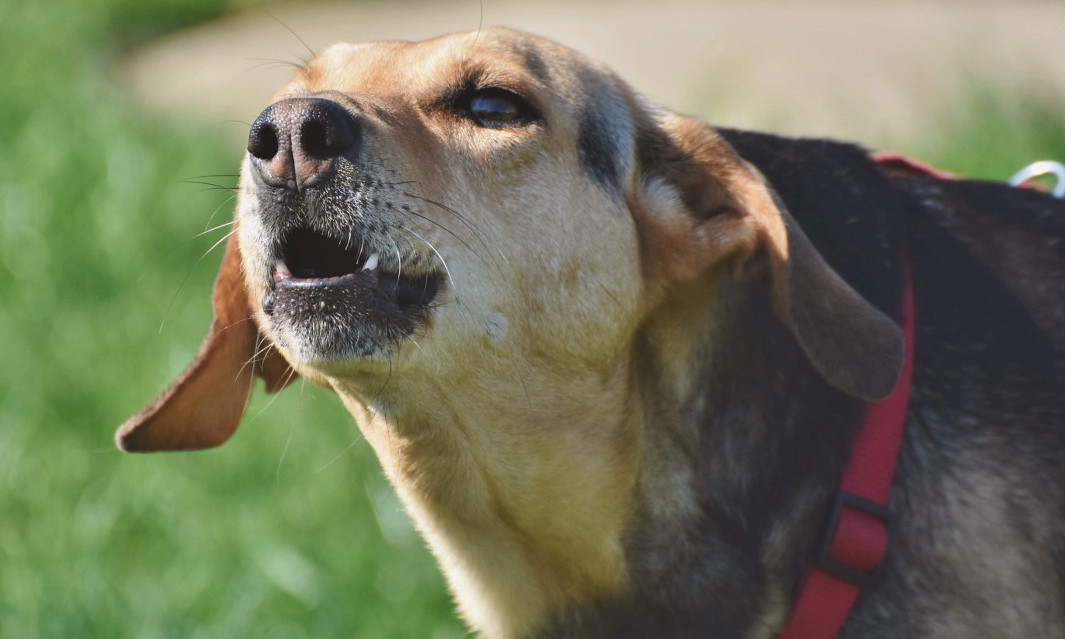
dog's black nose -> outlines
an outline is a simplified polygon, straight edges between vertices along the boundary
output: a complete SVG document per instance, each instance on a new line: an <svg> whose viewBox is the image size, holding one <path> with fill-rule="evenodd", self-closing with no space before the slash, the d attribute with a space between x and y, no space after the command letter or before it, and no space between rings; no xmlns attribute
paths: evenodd
<svg viewBox="0 0 1065 639"><path fill-rule="evenodd" d="M263 111L252 125L249 137L248 148L253 164L266 184L295 191L302 191L321 182L332 174L335 168L336 159L354 149L359 139L359 126L355 117L335 102L320 98L294 98L278 101Z"/></svg>

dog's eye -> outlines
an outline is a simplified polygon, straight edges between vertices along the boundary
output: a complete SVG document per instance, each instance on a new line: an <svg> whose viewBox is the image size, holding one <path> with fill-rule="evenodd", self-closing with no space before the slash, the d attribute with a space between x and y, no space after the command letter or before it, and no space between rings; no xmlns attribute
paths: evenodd
<svg viewBox="0 0 1065 639"><path fill-rule="evenodd" d="M526 122L532 118L533 112L531 105L520 96L508 90L496 88L489 88L476 91L469 96L466 108L469 114L475 121L484 126L504 126Z"/></svg>

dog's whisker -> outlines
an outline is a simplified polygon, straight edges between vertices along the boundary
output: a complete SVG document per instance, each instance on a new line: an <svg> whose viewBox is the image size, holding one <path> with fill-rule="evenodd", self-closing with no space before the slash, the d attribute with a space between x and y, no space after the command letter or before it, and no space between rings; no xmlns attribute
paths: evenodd
<svg viewBox="0 0 1065 639"><path fill-rule="evenodd" d="M448 281L454 290L454 281L452 277L446 261L434 245L427 240L415 231L404 226L403 229L409 233L413 234L418 239L435 254L445 272Z"/></svg>
<svg viewBox="0 0 1065 639"><path fill-rule="evenodd" d="M225 224L219 225L215 227L207 229L189 237L186 239L176 243L170 248L158 256L161 258L169 256L190 242L213 232L236 224L235 220ZM138 278L139 282L144 276L143 272Z"/></svg>
<svg viewBox="0 0 1065 639"><path fill-rule="evenodd" d="M297 422L293 419L290 425L288 434L280 455L278 461L275 478L275 482L280 483L281 470L285 461L295 432L297 428ZM298 394L296 407L297 413L302 412L302 408L305 395L306 380L302 380L299 394ZM267 406L273 403L279 396L277 395L268 402Z"/></svg>
<svg viewBox="0 0 1065 639"><path fill-rule="evenodd" d="M236 232L236 229L234 225L234 229L224 235L221 239L216 242L205 252L200 257L197 261L197 263L201 262L204 259L212 252L224 243L230 239Z"/></svg>
<svg viewBox="0 0 1065 639"><path fill-rule="evenodd" d="M399 477L399 461L400 457L397 450L393 435L392 426L387 419L382 421L389 450L389 456L392 461L391 473L393 477ZM368 428L372 427L374 423L379 419L380 415L379 410L367 405L366 409L370 416ZM389 368L387 378L377 394L379 396L384 392L392 378L393 366L391 357L388 358Z"/></svg>
<svg viewBox="0 0 1065 639"><path fill-rule="evenodd" d="M466 248L476 255L480 256L465 240L445 225L439 222L417 212L413 210L405 211L408 214L436 226L440 228L460 242ZM406 196L418 199L417 197L405 192ZM487 250L487 244L481 239L481 242Z"/></svg>
<svg viewBox="0 0 1065 639"><path fill-rule="evenodd" d="M213 182L206 182L208 179L223 178L231 179L235 181L239 180L240 176L239 174L206 174L202 175L191 176L179 180L179 183L188 184L204 184L204 183L216 186L226 186L224 185L218 185ZM235 183L227 188L237 188L239 185Z"/></svg>
<svg viewBox="0 0 1065 639"><path fill-rule="evenodd" d="M254 365L261 364L265 357L272 347L272 344L268 342L265 338L261 338L256 351L249 362Z"/></svg>
<svg viewBox="0 0 1065 639"><path fill-rule="evenodd" d="M239 190L237 186L233 185L224 185L206 181L204 180L185 179L187 180L181 180L181 184L198 185L208 187L206 190L214 190L235 193Z"/></svg>
<svg viewBox="0 0 1065 639"><path fill-rule="evenodd" d="M199 264L217 247L228 240L236 231L234 228L208 249L205 253L201 255L191 267L189 267L184 277L171 298L166 308L158 330L160 334L163 332L167 321L178 296L191 277L195 266Z"/></svg>
<svg viewBox="0 0 1065 639"><path fill-rule="evenodd" d="M249 366L254 370L262 361L273 345L260 335L256 339L256 343L252 355L248 358L237 372L234 378L234 382L240 377ZM250 316L235 323L229 326L234 326L241 323L254 321Z"/></svg>
<svg viewBox="0 0 1065 639"><path fill-rule="evenodd" d="M226 207L236 199L236 193L233 193L225 198L212 212L205 223L205 228L210 226L220 210ZM235 219L233 223L235 224Z"/></svg>
<svg viewBox="0 0 1065 639"><path fill-rule="evenodd" d="M316 57L316 53L300 35L287 24L265 7L261 5L258 5L260 9L292 35L306 50L311 58L302 59L302 64L300 67L304 66L312 59Z"/></svg>
<svg viewBox="0 0 1065 639"><path fill-rule="evenodd" d="M265 413L281 396L279 393L275 393L266 403L263 407L259 409L256 413L249 418L250 421L253 421ZM287 380L291 380L291 373L287 379ZM288 382L286 380L286 385Z"/></svg>
<svg viewBox="0 0 1065 639"><path fill-rule="evenodd" d="M297 69L300 69L305 65L291 61L278 58L264 58L250 57L252 58L244 58L249 61L257 62L260 63L253 66L248 70L252 70L271 67L285 67Z"/></svg>
<svg viewBox="0 0 1065 639"><path fill-rule="evenodd" d="M285 374L283 379L280 384L281 387L287 386L291 381L299 375L293 367L289 367ZM303 380L304 384L307 380Z"/></svg>
<svg viewBox="0 0 1065 639"><path fill-rule="evenodd" d="M393 363L390 355L388 358L388 373L384 381L378 390L376 394L378 396L382 395L389 384L392 378L393 370Z"/></svg>
<svg viewBox="0 0 1065 639"><path fill-rule="evenodd" d="M404 191L402 195L417 200L438 208L451 215L461 222L481 243L487 250L488 244L478 229L464 216L455 209L435 200ZM459 236L442 226L442 227L460 241L464 241ZM469 247L464 243L465 246Z"/></svg>
<svg viewBox="0 0 1065 639"><path fill-rule="evenodd" d="M487 240L481 232L461 214L458 211L439 202L428 198L424 198L411 193L405 192L404 195L419 200L436 207L450 214L460 221L465 227L472 232L479 242L490 255L493 252ZM479 257L485 259L481 254L474 250L464 241L457 235L445 227L442 227L458 240L473 253ZM503 270L502 265L495 263L494 265L502 274ZM504 262L509 265L509 261L504 257Z"/></svg>
<svg viewBox="0 0 1065 639"><path fill-rule="evenodd" d="M275 471L275 483L280 484L283 465L287 457L288 452L291 445L296 427L295 421L291 425L287 434L285 442L280 453Z"/></svg>
<svg viewBox="0 0 1065 639"><path fill-rule="evenodd" d="M402 265L402 255L400 250L397 241L389 239L392 241L395 252L397 259L397 263L396 286L398 287L402 278L402 274L403 270Z"/></svg>
<svg viewBox="0 0 1065 639"><path fill-rule="evenodd" d="M335 456L324 464L313 471L316 474L323 472L338 462L360 443L360 438L356 437Z"/></svg>
<svg viewBox="0 0 1065 639"><path fill-rule="evenodd" d="M191 237L192 239L199 238L207 235L214 232L228 227L232 227L236 225L236 221L234 220L204 230Z"/></svg>

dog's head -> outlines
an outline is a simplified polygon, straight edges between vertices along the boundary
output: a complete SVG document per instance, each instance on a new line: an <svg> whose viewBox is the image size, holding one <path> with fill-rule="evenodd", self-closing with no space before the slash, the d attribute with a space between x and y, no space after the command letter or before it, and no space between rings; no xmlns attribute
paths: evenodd
<svg viewBox="0 0 1065 639"><path fill-rule="evenodd" d="M762 278L781 320L791 329L814 366L830 383L858 397L875 400L891 391L901 364L901 339L893 323L870 306L827 266L759 174L703 123L649 106L609 71L566 48L533 36L500 29L444 37L424 42L334 46L303 67L252 125L241 179L237 223L214 290L215 321L196 361L158 400L122 426L117 439L124 450L200 448L220 444L233 432L242 415L255 372L267 379L268 391L282 388L296 373L371 402L381 389L452 388L472 401L497 391L470 376L516 379L526 393L565 389L573 375L609 369L632 344L634 335L672 291L712 290L715 277Z"/></svg>

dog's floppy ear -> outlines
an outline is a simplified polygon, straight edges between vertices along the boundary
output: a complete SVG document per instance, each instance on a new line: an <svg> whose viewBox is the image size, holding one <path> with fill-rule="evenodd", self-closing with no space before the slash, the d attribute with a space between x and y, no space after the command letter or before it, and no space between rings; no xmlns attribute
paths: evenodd
<svg viewBox="0 0 1065 639"><path fill-rule="evenodd" d="M116 442L122 450L133 452L192 450L214 447L226 441L236 429L244 412L256 374L265 379L267 392L277 392L297 377L273 345L266 345L252 317L241 270L239 250L235 234L229 239L213 293L214 317L209 332L192 364L154 401L123 424L116 434Z"/></svg>
<svg viewBox="0 0 1065 639"><path fill-rule="evenodd" d="M764 275L775 311L794 334L812 364L833 386L867 401L880 400L894 388L903 365L903 338L898 326L853 290L825 261L755 168L741 159L719 135L703 123L673 114L663 114L658 121L645 123L637 141L640 183L633 207L652 276L669 284L699 278L716 265L729 264L739 280Z"/></svg>

